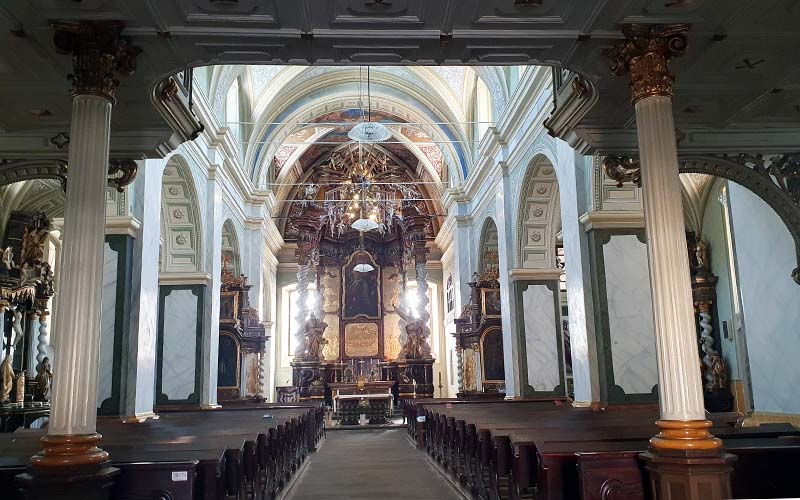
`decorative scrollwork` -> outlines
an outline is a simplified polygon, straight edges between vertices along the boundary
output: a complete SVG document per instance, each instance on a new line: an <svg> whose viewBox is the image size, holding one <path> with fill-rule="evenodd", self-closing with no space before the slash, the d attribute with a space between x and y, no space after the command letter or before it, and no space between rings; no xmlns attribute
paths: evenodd
<svg viewBox="0 0 800 500"><path fill-rule="evenodd" d="M792 198L794 202L800 204L800 153L794 153L773 155L753 154L742 153L732 157L733 161L743 164L751 168L755 172L769 177L781 190Z"/></svg>
<svg viewBox="0 0 800 500"><path fill-rule="evenodd" d="M131 183L135 179L138 172L138 165L134 160L124 159L119 160L110 160L108 174L108 185L115 188L119 192L123 192L125 187Z"/></svg>
<svg viewBox="0 0 800 500"><path fill-rule="evenodd" d="M602 165L603 170L608 177L617 182L616 187L620 188L627 182L632 182L637 186L641 187L641 169L638 159L628 156L606 156Z"/></svg>

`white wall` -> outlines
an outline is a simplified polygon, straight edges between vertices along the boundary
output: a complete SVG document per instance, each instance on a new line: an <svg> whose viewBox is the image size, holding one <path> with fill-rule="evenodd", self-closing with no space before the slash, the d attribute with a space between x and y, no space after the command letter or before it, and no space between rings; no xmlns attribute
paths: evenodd
<svg viewBox="0 0 800 500"><path fill-rule="evenodd" d="M793 239L779 217L757 196L743 187L729 183L729 193L736 259L742 303L755 411L785 413L800 413L800 362L800 344L797 327L800 322L800 287L790 278L790 273L797 265Z"/></svg>

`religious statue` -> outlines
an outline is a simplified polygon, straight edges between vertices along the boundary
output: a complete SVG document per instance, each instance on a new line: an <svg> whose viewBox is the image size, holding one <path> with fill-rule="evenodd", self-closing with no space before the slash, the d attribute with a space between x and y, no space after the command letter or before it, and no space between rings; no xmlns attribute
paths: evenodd
<svg viewBox="0 0 800 500"><path fill-rule="evenodd" d="M702 240L698 240L696 246L695 252L695 256L697 263L697 268L698 272L710 271L710 263L708 246L706 241Z"/></svg>
<svg viewBox="0 0 800 500"><path fill-rule="evenodd" d="M406 359L427 359L431 357L430 347L427 341L428 333L428 329L424 322L418 320L410 322L406 325L406 338L401 353L400 357Z"/></svg>
<svg viewBox="0 0 800 500"><path fill-rule="evenodd" d="M328 340L324 338L324 332L328 325L322 321L318 320L315 314L311 313L309 318L303 327L302 336L302 341L296 352L296 356L301 360L306 361L317 361L323 359L322 350L323 346L327 344Z"/></svg>
<svg viewBox="0 0 800 500"><path fill-rule="evenodd" d="M10 402L10 396L14 382L14 371L12 365L11 356L7 354L4 360L0 366L0 403L6 403Z"/></svg>
<svg viewBox="0 0 800 500"><path fill-rule="evenodd" d="M45 357L37 368L37 375L35 378L36 384L35 399L39 401L48 401L48 397L52 381L52 374L49 359L49 357Z"/></svg>
<svg viewBox="0 0 800 500"><path fill-rule="evenodd" d="M727 376L725 364L722 358L715 352L708 356L710 360L709 364L706 368L706 388L710 390L727 388Z"/></svg>
<svg viewBox="0 0 800 500"><path fill-rule="evenodd" d="M379 366L375 364L373 364L370 368L369 377L369 381L373 382L376 381L381 381L382 377L381 375L381 371Z"/></svg>
<svg viewBox="0 0 800 500"><path fill-rule="evenodd" d="M342 378L342 382L349 383L354 383L356 379L355 375L353 371L352 367L348 366L343 370Z"/></svg>
<svg viewBox="0 0 800 500"><path fill-rule="evenodd" d="M20 404L20 405L24 403L25 391L26 373L25 369L17 375L15 383L16 387L15 394L15 403Z"/></svg>
<svg viewBox="0 0 800 500"><path fill-rule="evenodd" d="M49 232L49 222L44 216L35 220L33 226L25 226L22 242L21 259L23 264L31 266L44 262L44 251L45 245Z"/></svg>
<svg viewBox="0 0 800 500"><path fill-rule="evenodd" d="M5 266L7 270L11 270L15 268L13 248L9 246L5 248L2 254L2 261Z"/></svg>

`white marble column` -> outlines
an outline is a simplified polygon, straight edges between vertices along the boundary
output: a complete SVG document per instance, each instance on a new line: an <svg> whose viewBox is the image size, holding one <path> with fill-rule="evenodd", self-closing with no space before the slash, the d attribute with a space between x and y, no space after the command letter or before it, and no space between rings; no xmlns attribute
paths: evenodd
<svg viewBox="0 0 800 500"><path fill-rule="evenodd" d="M670 96L656 95L638 100L635 105L640 154L643 200L645 218L658 365L661 420L689 421L705 419L699 361L685 232L672 108L672 100Z"/></svg>
<svg viewBox="0 0 800 500"><path fill-rule="evenodd" d="M55 347L53 365L53 393L48 435L95 434L98 361L105 225L106 183L108 169L110 122L112 103L108 98L89 94L73 96L69 159L70 167L65 206L60 287L58 298L58 314L55 327L60 339Z"/></svg>
<svg viewBox="0 0 800 500"><path fill-rule="evenodd" d="M141 160L137 178L129 190L134 199L133 207L134 215L142 223L133 245L133 270L131 284L131 306L129 334L123 366L126 374L124 381L124 411L123 420L140 421L154 416L153 407L155 396L157 328L158 324L160 227L162 182L165 160Z"/></svg>
<svg viewBox="0 0 800 500"><path fill-rule="evenodd" d="M590 182L591 158L582 157L565 141L557 139L557 166L560 206L562 217L562 235L566 264L567 298L569 313L569 327L575 406L588 406L600 400L600 390L592 295L591 260L587 235L579 221L579 217L590 209L585 193L591 192L586 188Z"/></svg>
<svg viewBox="0 0 800 500"><path fill-rule="evenodd" d="M522 397L522 383L520 365L520 349L516 315L517 303L514 291L514 284L509 275L514 266L514 242L513 229L514 225L511 193L518 189L511 185L507 166L503 165L503 177L496 193L496 222L498 233L499 276L501 295L502 324L506 398Z"/></svg>
<svg viewBox="0 0 800 500"><path fill-rule="evenodd" d="M28 347L27 352L27 364L28 368L27 377L33 379L36 375L36 368L38 364L37 357L38 349L38 342L37 337L39 324L38 320L39 316L39 310L34 309L28 313L28 321L25 329L27 337L26 342Z"/></svg>
<svg viewBox="0 0 800 500"><path fill-rule="evenodd" d="M207 408L217 407L217 387L219 336L219 318L222 264L222 208L223 204L221 187L216 176L216 166L212 165L208 172L206 222L205 229L208 235L205 256L205 266L211 278L209 285L205 288L203 320L202 361L201 400L201 406Z"/></svg>

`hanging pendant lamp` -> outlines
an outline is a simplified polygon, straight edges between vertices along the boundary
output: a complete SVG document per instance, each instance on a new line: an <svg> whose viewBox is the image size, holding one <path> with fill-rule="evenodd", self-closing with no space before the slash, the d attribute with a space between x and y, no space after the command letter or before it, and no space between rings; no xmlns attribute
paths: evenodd
<svg viewBox="0 0 800 500"><path fill-rule="evenodd" d="M362 121L353 127L348 133L348 137L353 140L360 142L370 143L381 142L385 141L391 137L391 131L385 126L379 122L371 122L371 104L369 67L367 67L367 93L368 109L365 119L362 105ZM358 79L360 85L361 78Z"/></svg>
<svg viewBox="0 0 800 500"><path fill-rule="evenodd" d="M375 268L371 264L367 263L359 263L354 266L353 269L354 272L365 273L373 271ZM362 231L359 236L360 241L359 252L357 253L368 254L364 249L364 234Z"/></svg>

